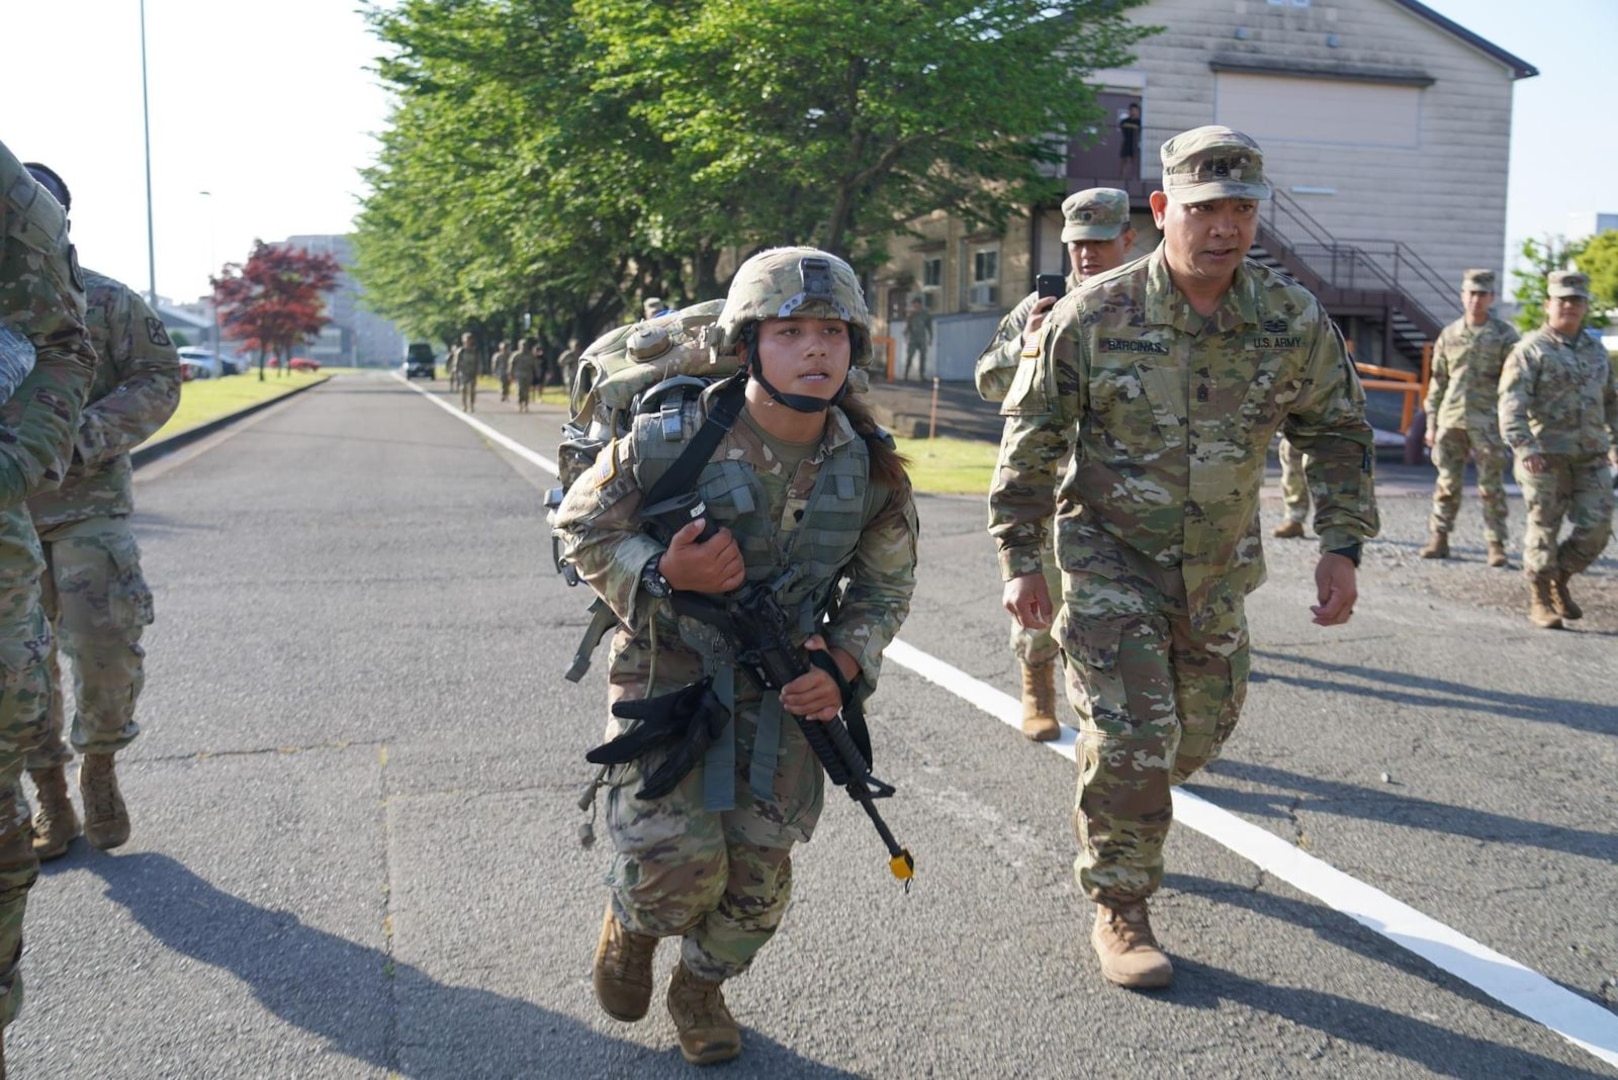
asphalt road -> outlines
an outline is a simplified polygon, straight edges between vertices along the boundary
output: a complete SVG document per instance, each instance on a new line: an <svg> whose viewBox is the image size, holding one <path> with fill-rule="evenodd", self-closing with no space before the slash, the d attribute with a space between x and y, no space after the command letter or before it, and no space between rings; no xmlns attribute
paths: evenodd
<svg viewBox="0 0 1618 1080"><path fill-rule="evenodd" d="M388 376L342 377L140 473L136 525L156 595L140 740L119 759L135 836L115 854L82 844L46 868L29 902L25 1010L5 1039L13 1078L685 1077L662 1005L638 1026L611 1021L595 1006L588 981L607 855L576 844L584 753L603 727L603 659L578 687L559 678L584 623L585 596L553 575L539 495L552 479ZM746 1054L723 1075L756 1077L1610 1077L1617 1069L1195 831L1177 827L1153 920L1179 971L1169 992L1133 995L1102 983L1087 943L1090 910L1071 879L1073 766L932 681L891 663L872 708L880 775L900 789L884 812L919 864L909 895L887 876L883 850L857 807L833 792L819 834L795 860L796 898L780 935L726 994L745 1029ZM1475 501L1463 506L1458 563L1419 561L1426 500L1389 489L1383 539L1369 545L1355 622L1331 631L1310 625L1312 543L1270 541L1271 581L1249 601L1256 669L1244 719L1224 758L1191 786L1194 793L1599 1005L1618 1027L1618 564L1607 558L1581 583L1590 614L1574 631L1538 632L1525 622L1521 576L1485 568ZM903 641L1011 695L1017 686L980 499L923 497L920 583ZM553 406L524 417L486 397L480 420L551 456L561 415ZM676 950L658 954L660 983Z"/></svg>

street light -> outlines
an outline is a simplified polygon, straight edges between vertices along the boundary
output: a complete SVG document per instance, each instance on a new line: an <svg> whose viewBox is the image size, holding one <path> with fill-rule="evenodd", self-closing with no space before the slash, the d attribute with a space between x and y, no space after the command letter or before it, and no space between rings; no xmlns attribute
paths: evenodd
<svg viewBox="0 0 1618 1080"><path fill-rule="evenodd" d="M208 298L208 303L212 318L212 350L222 367L223 361L217 303L212 292L211 280L213 276L212 270L216 264L214 202L209 190L201 190L197 194L208 199L209 276L210 282L210 292Z"/></svg>
<svg viewBox="0 0 1618 1080"><path fill-rule="evenodd" d="M140 0L139 7L142 93L146 192L148 228L149 286L149 302L155 311L158 304L155 275L155 236L151 172L149 105L147 89L147 67L145 5L144 0Z"/></svg>

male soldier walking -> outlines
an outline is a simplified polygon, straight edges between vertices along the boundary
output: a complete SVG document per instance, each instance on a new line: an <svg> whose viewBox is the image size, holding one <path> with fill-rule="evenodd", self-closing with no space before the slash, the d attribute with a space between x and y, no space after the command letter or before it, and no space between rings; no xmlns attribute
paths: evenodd
<svg viewBox="0 0 1618 1080"><path fill-rule="evenodd" d="M921 297L917 296L910 299L910 311L905 320L906 334L906 353L902 378L909 379L912 358L916 360L918 376L925 378L926 350L932 339L933 319L931 314L926 310Z"/></svg>
<svg viewBox="0 0 1618 1080"><path fill-rule="evenodd" d="M577 338L569 338L567 349L559 355L556 361L565 397L570 397L572 393L573 381L580 355L579 344Z"/></svg>
<svg viewBox="0 0 1618 1080"><path fill-rule="evenodd" d="M1131 227L1128 193L1114 188L1094 188L1071 194L1063 201L1064 226L1061 237L1066 246L1070 265L1066 286L1070 292L1086 279L1124 264L1135 242L1135 230ZM1028 739L1047 742L1058 737L1061 730L1056 716L1055 671L1059 647L1048 628L1026 629L1012 620L1011 647L1022 668L1022 731ZM989 402L1003 402L1022 357L1024 331L1038 331L1057 298L1039 297L1036 291L1025 297L1000 323L995 336L975 364L975 381L981 397ZM1047 588L1053 597L1062 594L1058 564L1053 558L1044 563Z"/></svg>
<svg viewBox="0 0 1618 1080"><path fill-rule="evenodd" d="M453 361L460 388L462 410L469 413L474 411L478 377L483 365L483 358L475 343L474 336L470 331L462 334L461 343L454 352Z"/></svg>
<svg viewBox="0 0 1618 1080"><path fill-rule="evenodd" d="M1503 477L1510 457L1500 435L1498 416L1498 388L1503 365L1520 336L1511 325L1488 314L1494 299L1495 274L1489 270L1465 270L1462 289L1464 316L1447 326L1440 334L1433 351L1430 382L1425 400L1426 442L1438 473L1433 499L1429 540L1419 553L1425 559L1449 559L1449 539L1461 501L1465 464L1470 453L1475 459L1484 518L1489 567L1506 566L1507 506Z"/></svg>
<svg viewBox="0 0 1618 1080"><path fill-rule="evenodd" d="M41 860L63 855L81 827L68 794L65 767L76 749L83 757L78 780L85 809L83 831L92 845L103 850L120 847L130 834L130 819L114 773L114 755L138 737L134 708L144 682L142 632L153 619L151 592L142 575L138 545L127 519L133 508L131 450L159 430L178 406L181 381L179 358L160 318L136 293L114 280L86 269L87 326L97 359L96 373L78 426L74 464L59 490L37 493L27 503L46 558L41 595L56 638L47 660L51 682L48 735L26 762L39 798L33 845ZM73 664L76 709L70 748L65 742L59 647ZM70 212L71 193L59 176L42 165L28 164L27 169Z"/></svg>
<svg viewBox="0 0 1618 1080"><path fill-rule="evenodd" d="M511 357L508 341L501 341L492 359L493 373L498 380L501 388L500 402L508 402L511 383Z"/></svg>
<svg viewBox="0 0 1618 1080"><path fill-rule="evenodd" d="M1162 883L1164 842L1172 817L1171 787L1214 758L1238 721L1249 665L1244 598L1265 576L1256 516L1268 445L1279 428L1305 452L1318 507L1317 625L1345 624L1353 612L1360 542L1378 529L1372 482L1372 440L1361 389L1333 324L1306 289L1244 257L1256 234L1259 200L1271 196L1258 144L1230 128L1211 126L1180 134L1162 145L1163 187L1149 198L1164 241L1152 254L1085 283L1056 304L1043 330L1023 337L1033 362L1022 364L1001 411L1009 417L989 509L1006 581L1005 605L1025 627L1049 626L1054 609L1041 570L1051 546L1044 524L1056 510L1057 546L1066 587L1059 637L1068 663L1070 698L1080 715L1077 882L1098 907L1091 940L1107 980L1130 988L1169 984L1173 968L1148 924L1147 899ZM1071 453L1073 461L1053 499L1056 463Z"/></svg>
<svg viewBox="0 0 1618 1080"><path fill-rule="evenodd" d="M535 353L535 343L526 337L519 340L517 348L510 361L510 375L515 379L517 387L517 400L519 413L526 413L530 411L530 398L536 375L539 369L539 361Z"/></svg>
<svg viewBox="0 0 1618 1080"><path fill-rule="evenodd" d="M67 221L61 206L33 181L20 162L0 142L0 320L27 337L37 352L33 371L0 407L0 666L7 674L0 696L0 1031L17 1015L23 996L19 965L27 893L39 871L20 780L27 754L43 739L49 684L45 658L51 636L40 598L40 578L45 566L24 499L61 482L71 463L79 417L96 365L84 324L83 282L67 240ZM4 1074L3 1039L0 1035L0 1077Z"/></svg>
<svg viewBox="0 0 1618 1080"><path fill-rule="evenodd" d="M1285 512L1285 519L1272 530L1272 535L1278 538L1299 538L1304 536L1310 501L1302 450L1283 437L1279 440L1278 454L1280 465L1280 484Z"/></svg>
<svg viewBox="0 0 1618 1080"><path fill-rule="evenodd" d="M1612 467L1618 467L1618 375L1601 344L1581 330L1589 301L1589 278L1584 273L1562 270L1547 275L1546 323L1523 338L1509 354L1499 385L1498 417L1502 435L1516 455L1515 475L1523 492L1526 510L1523 564L1530 588L1529 620L1540 628L1556 628L1583 615L1569 594L1568 579L1598 559L1611 536L1613 508ZM1569 537L1557 545L1557 537L1564 516L1573 525Z"/></svg>

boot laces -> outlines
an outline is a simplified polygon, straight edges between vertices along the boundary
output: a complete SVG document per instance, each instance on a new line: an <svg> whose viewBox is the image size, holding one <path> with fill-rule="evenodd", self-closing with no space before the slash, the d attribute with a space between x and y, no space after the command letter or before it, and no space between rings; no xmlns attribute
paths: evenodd
<svg viewBox="0 0 1618 1080"><path fill-rule="evenodd" d="M1109 927L1129 949L1144 945L1156 948L1157 944L1149 922L1147 909L1145 903L1135 903L1115 907L1107 905L1107 922Z"/></svg>
<svg viewBox="0 0 1618 1080"><path fill-rule="evenodd" d="M110 817L116 813L115 788L115 775L111 768L94 768L85 766L89 774L83 786L83 791L87 804L87 816L97 820Z"/></svg>
<svg viewBox="0 0 1618 1080"><path fill-rule="evenodd" d="M632 971L646 973L657 942L656 937L632 933L618 919L614 918L609 951L609 956L614 976L621 979Z"/></svg>

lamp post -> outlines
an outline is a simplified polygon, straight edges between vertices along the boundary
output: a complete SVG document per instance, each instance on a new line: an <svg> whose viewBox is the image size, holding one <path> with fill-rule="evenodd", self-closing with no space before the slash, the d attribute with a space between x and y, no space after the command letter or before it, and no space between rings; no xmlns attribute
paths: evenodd
<svg viewBox="0 0 1618 1080"><path fill-rule="evenodd" d="M202 190L197 193L208 200L209 277L211 290L212 268L216 265L215 232L215 220L213 199L210 191ZM223 371L222 347L217 303L212 291L209 292L208 303L212 319L212 351Z"/></svg>
<svg viewBox="0 0 1618 1080"><path fill-rule="evenodd" d="M155 311L158 303L155 275L155 230L154 226L151 169L149 106L147 87L147 66L145 8L144 0L140 0L139 7L143 120L148 239L149 279L149 302Z"/></svg>

